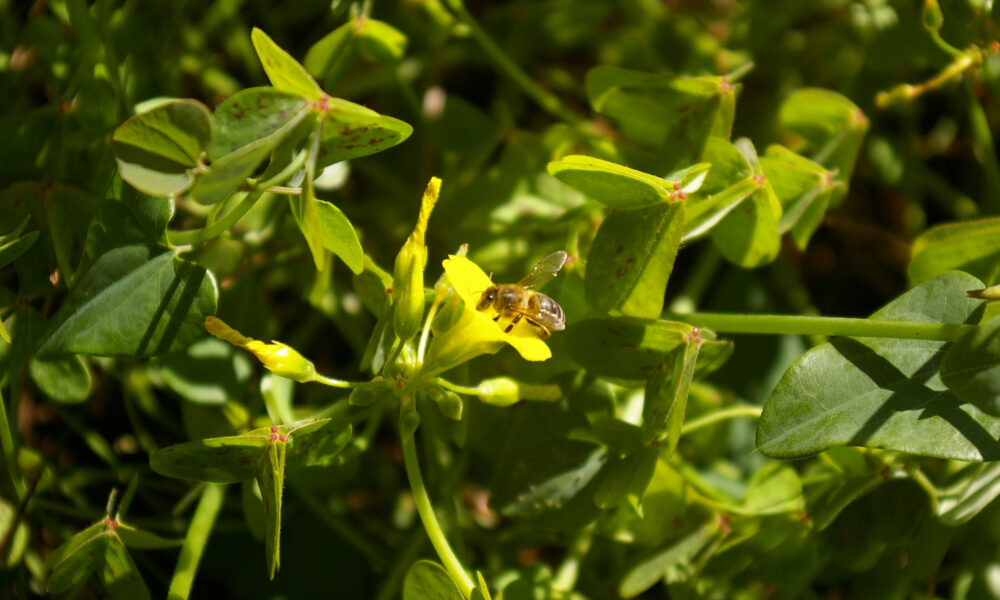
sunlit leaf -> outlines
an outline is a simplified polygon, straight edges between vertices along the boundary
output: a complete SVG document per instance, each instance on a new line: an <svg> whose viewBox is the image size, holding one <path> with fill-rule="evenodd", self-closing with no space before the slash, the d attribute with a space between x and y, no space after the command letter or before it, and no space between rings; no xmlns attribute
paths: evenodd
<svg viewBox="0 0 1000 600"><path fill-rule="evenodd" d="M187 188L192 180L191 169L198 164L199 157L211 141L213 133L211 114L205 106L196 100L175 100L159 106L147 112L136 115L118 127L112 137L112 147L118 162L122 177L138 190L154 196L163 196L179 192Z"/></svg>
<svg viewBox="0 0 1000 600"><path fill-rule="evenodd" d="M49 333L39 349L38 356L43 359L57 354L72 353L123 356L150 356L182 348L195 339L204 336L203 324L205 316L215 312L217 291L214 279L205 268L180 259L176 254L154 246L134 245L113 249L102 255L80 279L53 318Z"/></svg>
<svg viewBox="0 0 1000 600"><path fill-rule="evenodd" d="M938 369L948 344L929 340L870 338L836 338L807 352L787 370L765 405L757 429L757 448L767 456L786 458L807 456L837 445L865 446L960 460L995 460L1000 458L1000 421L956 397L943 383ZM927 281L897 298L872 316L878 319L947 323L976 323L983 302L966 297L966 290L982 286L978 280L966 273L952 272Z"/></svg>
<svg viewBox="0 0 1000 600"><path fill-rule="evenodd" d="M305 68L261 30L255 27L251 33L251 38L255 50L268 78L277 90L299 96L310 101L319 101L324 95L322 90Z"/></svg>

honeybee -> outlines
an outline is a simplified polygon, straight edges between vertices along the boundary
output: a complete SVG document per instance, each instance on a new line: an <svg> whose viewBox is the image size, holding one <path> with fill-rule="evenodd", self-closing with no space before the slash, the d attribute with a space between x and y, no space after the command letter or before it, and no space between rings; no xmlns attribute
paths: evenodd
<svg viewBox="0 0 1000 600"><path fill-rule="evenodd" d="M567 260L567 253L563 251L556 251L542 259L531 269L527 275L515 284L503 284L491 286L483 292L477 305L477 310L482 311L492 306L498 314L494 319L513 317L504 330L508 334L522 318L539 329L539 338L548 338L552 330L560 331L565 329L565 312L555 300L532 289L543 285L555 277Z"/></svg>

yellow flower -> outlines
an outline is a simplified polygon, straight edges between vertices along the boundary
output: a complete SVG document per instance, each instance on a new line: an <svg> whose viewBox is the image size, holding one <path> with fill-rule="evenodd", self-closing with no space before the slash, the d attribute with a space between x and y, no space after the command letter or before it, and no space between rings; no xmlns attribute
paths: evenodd
<svg viewBox="0 0 1000 600"><path fill-rule="evenodd" d="M447 330L441 331L435 330L435 336L429 347L424 369L425 376L444 371L482 354L491 354L497 352L506 344L513 346L524 359L531 361L544 361L551 357L551 351L545 342L539 338L537 328L523 319L508 334L504 331L510 320L493 321L498 314L491 308L479 312L476 307L482 294L493 284L488 276L474 263L465 257L452 255L442 263L447 279L457 297L445 304L435 323L447 322Z"/></svg>
<svg viewBox="0 0 1000 600"><path fill-rule="evenodd" d="M244 336L217 317L209 316L205 320L205 328L212 335L222 340L243 348L253 353L264 366L276 375L301 382L307 382L315 379L316 373L313 363L304 357L293 348L279 342L266 343Z"/></svg>

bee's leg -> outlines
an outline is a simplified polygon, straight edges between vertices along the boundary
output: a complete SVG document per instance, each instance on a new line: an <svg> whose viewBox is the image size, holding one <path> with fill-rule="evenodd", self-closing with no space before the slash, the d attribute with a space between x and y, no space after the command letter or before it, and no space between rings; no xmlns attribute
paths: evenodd
<svg viewBox="0 0 1000 600"><path fill-rule="evenodd" d="M499 313L498 315L493 318L493 319L495 322L499 320L500 316Z"/></svg>
<svg viewBox="0 0 1000 600"><path fill-rule="evenodd" d="M523 315L522 313L517 313L513 318L504 331L505 333L509 333L518 322L522 319Z"/></svg>

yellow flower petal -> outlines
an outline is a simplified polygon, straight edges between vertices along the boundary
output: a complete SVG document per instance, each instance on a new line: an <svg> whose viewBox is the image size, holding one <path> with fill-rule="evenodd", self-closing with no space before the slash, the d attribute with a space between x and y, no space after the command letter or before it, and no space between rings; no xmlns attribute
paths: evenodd
<svg viewBox="0 0 1000 600"><path fill-rule="evenodd" d="M551 357L551 351L547 345L538 335L537 328L523 320L516 325L510 333L503 332L508 323L502 321L496 322L492 320L497 314L492 308L481 311L475 310L481 296L493 284L489 277L473 262L465 257L452 255L442 263L449 282L465 303L466 310L476 315L464 325L468 330L462 334L488 341L503 341L514 347L525 360L534 361L544 361Z"/></svg>

